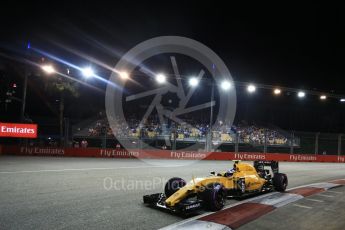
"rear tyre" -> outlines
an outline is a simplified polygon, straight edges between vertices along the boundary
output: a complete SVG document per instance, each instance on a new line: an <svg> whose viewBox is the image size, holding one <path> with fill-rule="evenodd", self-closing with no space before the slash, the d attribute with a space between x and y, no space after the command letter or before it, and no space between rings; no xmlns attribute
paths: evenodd
<svg viewBox="0 0 345 230"><path fill-rule="evenodd" d="M185 186L186 185L186 181L181 178L176 177L172 177L174 178L169 179L165 186L165 193L166 197L169 197L181 188Z"/></svg>
<svg viewBox="0 0 345 230"><path fill-rule="evenodd" d="M216 211L220 210L224 207L225 203L225 199L226 195L225 190L223 185L218 183L210 183L212 184L208 184L203 192L202 191L201 197L204 203L206 209L210 210L211 211Z"/></svg>
<svg viewBox="0 0 345 230"><path fill-rule="evenodd" d="M280 173L276 173L273 178L273 185L276 191L283 192L285 191L288 185L288 179L286 174Z"/></svg>

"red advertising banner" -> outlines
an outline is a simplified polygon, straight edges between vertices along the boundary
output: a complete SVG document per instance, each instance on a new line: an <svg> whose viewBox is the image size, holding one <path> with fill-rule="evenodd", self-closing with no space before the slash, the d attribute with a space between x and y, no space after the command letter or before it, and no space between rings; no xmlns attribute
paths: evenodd
<svg viewBox="0 0 345 230"><path fill-rule="evenodd" d="M11 123L1 123L0 121L0 137L7 137L26 138L37 138L37 124L31 124Z"/></svg>
<svg viewBox="0 0 345 230"><path fill-rule="evenodd" d="M345 156L329 155L299 154L266 153L252 152L240 152L236 153L232 152L209 152L187 151L154 150L148 150L132 149L128 150L122 149L112 149L90 148L74 148L30 147L8 146L3 146L2 151L3 154L25 155L42 156L80 157L116 158L127 158L150 159L200 160L242 160L247 161L262 160L271 161L269 160L292 162L326 162L345 163Z"/></svg>

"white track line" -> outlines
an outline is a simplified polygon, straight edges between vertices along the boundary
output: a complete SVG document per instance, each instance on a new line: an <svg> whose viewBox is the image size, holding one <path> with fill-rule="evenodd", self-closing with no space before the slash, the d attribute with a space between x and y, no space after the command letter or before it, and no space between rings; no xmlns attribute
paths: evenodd
<svg viewBox="0 0 345 230"><path fill-rule="evenodd" d="M292 205L294 206L302 208L311 209L312 209L312 207L303 205L295 204Z"/></svg>
<svg viewBox="0 0 345 230"><path fill-rule="evenodd" d="M338 194L342 194L344 192L334 191L327 190L326 192L331 193Z"/></svg>
<svg viewBox="0 0 345 230"><path fill-rule="evenodd" d="M159 168L176 167L180 167L184 165L168 165L166 166L136 166L120 167L102 168L73 168L61 169L43 170L35 170L17 171L0 171L0 174L9 174L28 173L32 173L51 172L60 172L79 171L84 171L103 170L110 170L129 169L134 169L153 168Z"/></svg>
<svg viewBox="0 0 345 230"><path fill-rule="evenodd" d="M325 197L331 198L335 196L331 195L319 194L315 194L315 195Z"/></svg>
<svg viewBox="0 0 345 230"><path fill-rule="evenodd" d="M313 199L309 198L305 198L305 200L316 202L320 202L318 203L325 202L323 200Z"/></svg>
<svg viewBox="0 0 345 230"><path fill-rule="evenodd" d="M202 229L213 230L232 230L228 226L217 223L204 221L196 220L191 220L193 221L185 222L179 222L179 224L175 226L171 226L171 225L161 228L160 230L177 230L175 229L184 230L198 230Z"/></svg>

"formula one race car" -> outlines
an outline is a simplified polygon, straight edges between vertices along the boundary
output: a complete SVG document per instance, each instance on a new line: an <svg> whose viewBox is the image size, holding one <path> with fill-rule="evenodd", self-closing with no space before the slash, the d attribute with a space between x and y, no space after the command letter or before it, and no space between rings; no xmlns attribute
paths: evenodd
<svg viewBox="0 0 345 230"><path fill-rule="evenodd" d="M284 192L288 184L287 174L279 173L279 164L275 161L254 161L254 167L251 164L235 161L232 169L222 173L211 172L210 176L202 178L194 178L187 184L183 179L176 177L170 179L166 184L164 193L159 193L143 196L144 203L151 206L168 210L179 213L187 214L195 212L200 209L204 209L212 211L216 211L220 210L224 207L226 197L242 197L272 191ZM264 167L270 166L271 170Z"/></svg>

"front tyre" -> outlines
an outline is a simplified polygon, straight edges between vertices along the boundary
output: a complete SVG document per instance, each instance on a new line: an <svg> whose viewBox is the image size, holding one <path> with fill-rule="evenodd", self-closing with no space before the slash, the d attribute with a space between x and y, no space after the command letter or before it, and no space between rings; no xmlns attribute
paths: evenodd
<svg viewBox="0 0 345 230"><path fill-rule="evenodd" d="M216 183L210 183L212 184L208 184L205 189L202 193L201 196L203 200L204 204L206 208L207 209L211 211L218 211L222 209L224 207L225 203L225 199L226 195L224 186L222 184Z"/></svg>
<svg viewBox="0 0 345 230"><path fill-rule="evenodd" d="M273 181L273 185L276 191L283 192L285 191L288 185L288 179L286 174L280 173L276 173L275 175L274 173Z"/></svg>
<svg viewBox="0 0 345 230"><path fill-rule="evenodd" d="M172 177L174 178L169 179L166 184L165 187L165 194L167 198L169 197L181 188L185 186L186 185L186 181L181 178L176 177Z"/></svg>

